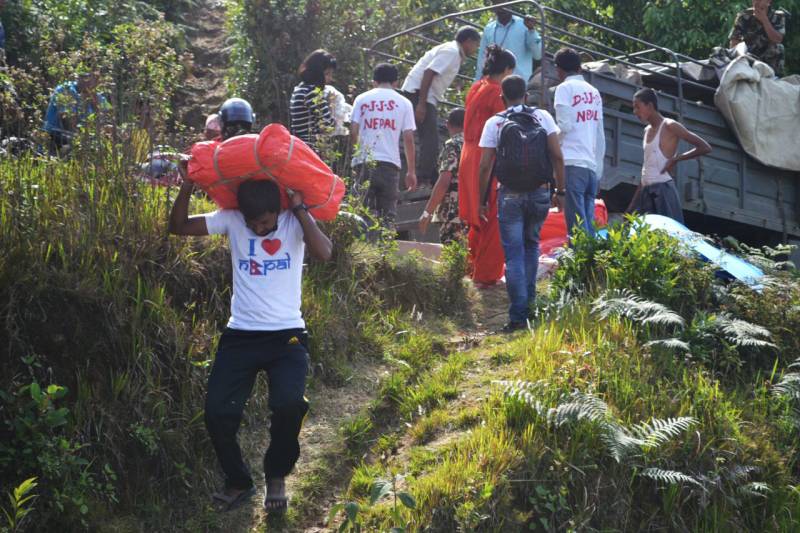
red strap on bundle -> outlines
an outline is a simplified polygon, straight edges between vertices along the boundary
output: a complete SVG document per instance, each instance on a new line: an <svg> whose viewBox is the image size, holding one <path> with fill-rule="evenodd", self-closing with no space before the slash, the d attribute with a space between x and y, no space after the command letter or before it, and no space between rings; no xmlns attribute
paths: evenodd
<svg viewBox="0 0 800 533"><path fill-rule="evenodd" d="M211 141L197 143L192 147L188 170L188 178L208 193L220 208L229 209L238 207L236 196L239 184L249 179L270 179L275 181L281 190L283 208L288 207L287 189L301 192L312 215L319 220L331 220L335 218L345 191L345 184L319 157L316 153L301 140L291 135L285 127L279 124L269 124L257 135L251 134L234 137L223 142Z"/></svg>

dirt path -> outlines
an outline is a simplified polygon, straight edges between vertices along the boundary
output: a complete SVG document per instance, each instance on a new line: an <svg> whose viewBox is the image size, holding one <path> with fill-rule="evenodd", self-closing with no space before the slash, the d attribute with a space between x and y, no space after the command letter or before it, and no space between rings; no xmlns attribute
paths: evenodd
<svg viewBox="0 0 800 533"><path fill-rule="evenodd" d="M187 79L178 95L178 122L202 132L207 115L216 111L224 100L227 94L225 83L225 76L228 66L229 50L225 25L226 8L223 0L199 0L197 5L188 15L184 22L190 29L186 31L189 42L189 50L193 56Z"/></svg>
<svg viewBox="0 0 800 533"><path fill-rule="evenodd" d="M225 520L225 530L237 533L256 533L278 531L313 533L329 531L325 523L330 507L347 487L350 475L349 465L345 459L344 445L339 433L342 422L362 411L375 398L387 368L379 361L361 362L354 370L352 378L342 387L329 387L318 381L307 392L311 407L300 435L302 452L294 472L287 480L287 489L293 497L294 516L288 524L269 519L262 510L263 486L262 455L268 444L267 423L266 414L255 416L251 423L240 431L240 442L259 489L258 497L251 504L231 513ZM484 336L497 330L506 320L507 301L505 285L501 283L494 287L479 290L469 288L475 327L463 332L464 336L452 341L462 346L478 344Z"/></svg>
<svg viewBox="0 0 800 533"><path fill-rule="evenodd" d="M345 489L349 479L346 462L339 460L344 453L343 444L339 434L339 429L343 421L359 413L375 396L386 367L376 362L360 363L354 370L352 378L342 387L329 387L318 382L306 392L311 406L300 435L301 455L293 473L287 479L287 491L293 498L294 518L290 520L291 525L268 519L262 508L264 477L261 467L263 455L269 442L266 414L256 416L249 426L242 428L239 435L241 445L259 491L252 503L230 513L225 522L225 530L232 533L284 531L303 531L312 532L325 531L327 512L338 494ZM337 466L344 469L341 476L337 476Z"/></svg>
<svg viewBox="0 0 800 533"><path fill-rule="evenodd" d="M344 421L362 411L375 397L387 367L380 361L361 362L353 371L353 377L342 387L327 387L319 381L306 393L312 405L300 435L302 453L294 472L287 480L287 491L295 497L292 503L296 510L290 526L272 523L264 514L261 504L264 482L261 466L263 453L268 444L266 415L259 415L240 431L240 441L260 492L251 505L246 505L226 517L224 530L233 532L300 531L308 533L326 531L327 511L349 482L349 467L341 458L344 451L339 429ZM226 42L224 1L218 0L200 0L185 24L191 27L188 34L193 59L188 77L179 95L178 120L189 127L202 131L206 115L216 111L227 95L224 79L230 54ZM500 328L505 321L507 305L505 285L501 284L479 291L471 288L475 328L463 333L470 342L479 342L482 337Z"/></svg>

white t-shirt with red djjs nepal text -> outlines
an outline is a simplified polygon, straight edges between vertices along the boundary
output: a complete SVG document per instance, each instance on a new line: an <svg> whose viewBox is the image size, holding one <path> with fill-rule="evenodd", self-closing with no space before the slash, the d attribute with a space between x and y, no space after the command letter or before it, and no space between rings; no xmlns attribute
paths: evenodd
<svg viewBox="0 0 800 533"><path fill-rule="evenodd" d="M209 234L223 234L228 236L233 273L233 290L231 302L231 315L227 326L233 329L250 331L272 331L306 327L301 312L301 281L305 246L302 226L291 211L283 211L278 215L277 229L266 236L258 236L247 227L243 216L239 210L230 209L217 211L205 215L206 223Z"/></svg>
<svg viewBox="0 0 800 533"><path fill-rule="evenodd" d="M400 168L401 164L399 148L399 139L402 131L416 130L413 106L409 100L393 89L387 88L375 88L360 95L354 100L351 123L359 125L359 148L353 159L352 164L356 165L371 161L378 161L391 163Z"/></svg>
<svg viewBox="0 0 800 533"><path fill-rule="evenodd" d="M567 77L555 90L555 106L558 123L564 133L562 139L562 150L566 165L583 167L595 171L598 177L602 177L603 160L605 149L605 141L603 125L603 107L601 95L597 89L583 79L583 75L578 74Z"/></svg>
<svg viewBox="0 0 800 533"><path fill-rule="evenodd" d="M479 143L479 147L484 148L498 148L500 132L507 118L498 115L494 115L486 121ZM533 115L539 122L548 135L561 133L553 118L547 111L536 108L528 108L533 110ZM512 111L517 112L523 111L523 105L518 105L508 109L505 113Z"/></svg>

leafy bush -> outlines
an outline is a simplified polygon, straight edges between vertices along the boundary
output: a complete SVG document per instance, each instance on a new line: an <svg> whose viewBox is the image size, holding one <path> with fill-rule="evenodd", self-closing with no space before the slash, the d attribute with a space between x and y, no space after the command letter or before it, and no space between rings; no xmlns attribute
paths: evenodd
<svg viewBox="0 0 800 533"><path fill-rule="evenodd" d="M677 310L683 315L691 312L693 307L702 307L710 300L713 277L710 271L698 267L695 260L688 257L678 241L661 231L651 229L642 219L630 217L625 222L610 225L606 239L594 239L582 232L577 233L572 245L559 259L559 267L556 271L552 286L555 292L584 292L597 295L607 290L614 291L629 290L642 298L660 303Z"/></svg>
<svg viewBox="0 0 800 533"><path fill-rule="evenodd" d="M11 67L0 75L2 86L0 129L4 135L32 136L45 143L41 129L43 115L51 93L57 84L75 79L76 74L83 70L95 71L102 77L98 91L105 94L112 106L114 116L108 121L116 126L117 139L123 138L132 123L147 130L151 137L162 136L171 118L172 99L182 79L182 67L177 55L181 49L182 33L175 24L165 21L162 13L142 1L65 2L60 0L38 0L33 2L11 3L3 10L3 18L8 38L8 50Z"/></svg>
<svg viewBox="0 0 800 533"><path fill-rule="evenodd" d="M84 527L88 526L86 516L95 501L107 504L116 501L115 485L116 475L108 465L101 469L94 467L82 451L86 446L73 438L69 408L57 406L67 394L67 389L53 384L44 389L35 381L15 391L9 392L0 390L0 412L4 412L0 446L0 470L13 479L18 479L35 472L42 487L41 498L37 510L37 519L41 524L57 518L63 524L80 524ZM20 522L25 516L15 512ZM25 503L19 501L15 508Z"/></svg>

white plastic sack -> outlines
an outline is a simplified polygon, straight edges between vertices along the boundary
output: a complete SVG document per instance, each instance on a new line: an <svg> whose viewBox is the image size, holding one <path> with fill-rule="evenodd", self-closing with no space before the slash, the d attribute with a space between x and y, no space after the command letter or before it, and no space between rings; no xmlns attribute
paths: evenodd
<svg viewBox="0 0 800 533"><path fill-rule="evenodd" d="M715 104L723 114L747 153L763 164L789 170L800 171L800 137L797 133L800 120L800 79L795 76L780 79L774 78L774 71L767 64L757 61L751 65L748 57L738 57L727 66L715 95Z"/></svg>

